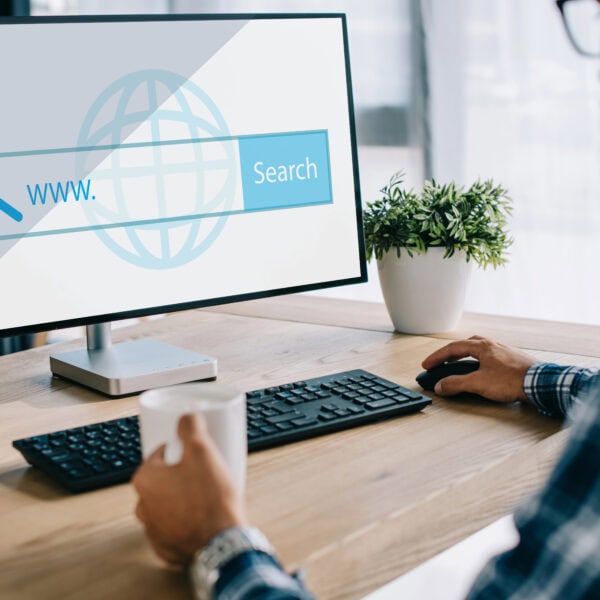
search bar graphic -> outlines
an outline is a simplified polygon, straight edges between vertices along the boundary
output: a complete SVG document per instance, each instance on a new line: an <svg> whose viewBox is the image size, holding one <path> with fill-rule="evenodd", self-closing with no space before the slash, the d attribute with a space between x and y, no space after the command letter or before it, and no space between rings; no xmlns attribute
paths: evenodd
<svg viewBox="0 0 600 600"><path fill-rule="evenodd" d="M119 144L0 153L0 164L10 175L11 190L2 190L3 196L12 198L10 203L0 199L0 210L13 221L8 226L0 221L0 241L116 228L139 227L151 229L161 227L166 223L179 223L262 211L296 208L333 202L330 165L328 132L324 130L303 131Z"/></svg>

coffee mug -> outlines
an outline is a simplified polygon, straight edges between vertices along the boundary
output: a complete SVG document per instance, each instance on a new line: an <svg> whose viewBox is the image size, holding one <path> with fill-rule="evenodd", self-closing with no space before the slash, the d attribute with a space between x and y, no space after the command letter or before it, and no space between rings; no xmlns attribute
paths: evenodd
<svg viewBox="0 0 600 600"><path fill-rule="evenodd" d="M229 468L235 483L243 490L245 482L247 446L245 394L228 386L212 383L191 383L150 390L144 393L139 397L140 411L140 430L143 456L146 458L165 443L165 463L176 464L181 459L182 449L177 433L178 421L182 415L191 413L200 414L204 417L208 431Z"/></svg>

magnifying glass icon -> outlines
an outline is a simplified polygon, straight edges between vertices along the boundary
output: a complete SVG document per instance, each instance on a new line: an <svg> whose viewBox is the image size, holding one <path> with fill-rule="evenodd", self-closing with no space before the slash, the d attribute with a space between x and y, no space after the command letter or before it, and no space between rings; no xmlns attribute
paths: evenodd
<svg viewBox="0 0 600 600"><path fill-rule="evenodd" d="M23 219L23 214L13 206L1 198L0 199L0 212L2 212L12 219L17 222L21 222Z"/></svg>

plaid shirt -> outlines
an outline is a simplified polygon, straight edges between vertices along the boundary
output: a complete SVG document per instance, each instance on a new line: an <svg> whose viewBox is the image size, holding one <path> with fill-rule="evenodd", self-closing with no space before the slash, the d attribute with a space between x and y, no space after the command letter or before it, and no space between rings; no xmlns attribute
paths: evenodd
<svg viewBox="0 0 600 600"><path fill-rule="evenodd" d="M524 389L529 400L544 414L552 416L566 416L575 422L567 448L543 490L515 513L515 520L520 536L520 542L515 548L491 560L481 573L468 596L468 600L523 599L568 599L600 599L600 376L593 370L542 363L529 368L524 380ZM313 598L299 580L286 574L274 558L259 552L248 552L234 558L224 566L213 593L215 600L308 600Z"/></svg>

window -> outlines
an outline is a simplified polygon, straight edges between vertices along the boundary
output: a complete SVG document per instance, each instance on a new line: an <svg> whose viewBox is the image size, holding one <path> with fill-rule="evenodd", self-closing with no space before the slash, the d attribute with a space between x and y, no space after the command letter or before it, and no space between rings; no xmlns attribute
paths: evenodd
<svg viewBox="0 0 600 600"><path fill-rule="evenodd" d="M466 181L491 176L505 184L514 199L515 209L511 227L515 241L509 265L494 272L475 272L466 308L477 311L554 320L600 324L600 281L597 264L600 249L600 61L580 57L571 47L554 2L543 0L524 2L518 0L490 3L469 0L464 2L465 36L465 68L464 72L465 122L464 168Z"/></svg>

